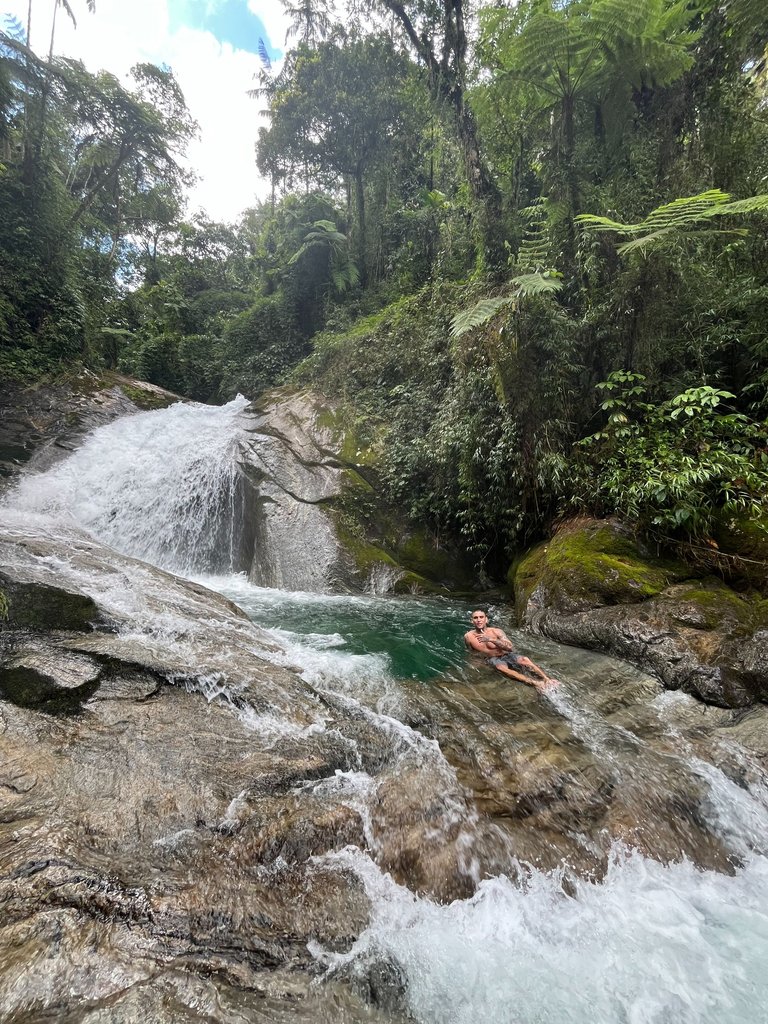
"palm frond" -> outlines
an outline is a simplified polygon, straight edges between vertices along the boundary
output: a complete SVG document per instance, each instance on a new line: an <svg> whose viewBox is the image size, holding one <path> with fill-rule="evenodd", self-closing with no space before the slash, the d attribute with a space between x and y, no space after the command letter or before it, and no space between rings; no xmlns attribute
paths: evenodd
<svg viewBox="0 0 768 1024"><path fill-rule="evenodd" d="M67 0L55 0L55 2L58 6L62 7L69 17L72 23L75 28L77 27L77 22L73 11L71 6Z"/></svg>

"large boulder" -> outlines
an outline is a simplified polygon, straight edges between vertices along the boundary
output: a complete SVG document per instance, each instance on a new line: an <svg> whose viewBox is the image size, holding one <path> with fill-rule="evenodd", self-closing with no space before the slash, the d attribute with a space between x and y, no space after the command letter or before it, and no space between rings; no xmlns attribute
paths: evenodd
<svg viewBox="0 0 768 1024"><path fill-rule="evenodd" d="M353 420L314 392L277 389L263 396L243 413L244 440L241 446L241 471L250 484L245 526L254 547L249 576L258 585L304 591L429 592L470 587L470 575L462 559L426 531L406 526L399 510L389 508L383 497L376 468L376 437L361 438Z"/></svg>
<svg viewBox="0 0 768 1024"><path fill-rule="evenodd" d="M618 656L654 671L668 689L681 689L709 703L725 707L740 707L768 698L768 603L753 593L739 593L714 576L698 576L686 563L660 557L642 548L624 527L613 521L577 520L564 525L549 541L532 550L515 567L512 575L519 622L556 640Z"/></svg>

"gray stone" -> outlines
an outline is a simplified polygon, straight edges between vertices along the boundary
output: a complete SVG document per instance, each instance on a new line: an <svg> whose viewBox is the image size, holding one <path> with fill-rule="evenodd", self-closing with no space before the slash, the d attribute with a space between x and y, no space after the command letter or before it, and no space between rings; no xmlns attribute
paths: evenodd
<svg viewBox="0 0 768 1024"><path fill-rule="evenodd" d="M248 577L261 586L318 592L354 586L352 561L337 537L328 502L341 495L343 487L343 467L339 460L338 437L320 424L320 415L325 409L316 397L305 393L272 392L243 414L247 436L242 446L241 465L255 492L249 510L253 520L253 556ZM363 589L364 581L359 581L357 589Z"/></svg>
<svg viewBox="0 0 768 1024"><path fill-rule="evenodd" d="M92 659L82 655L48 649L28 643L0 664L0 696L23 707L35 707L44 706L61 710L72 710L81 706L97 689L103 669Z"/></svg>

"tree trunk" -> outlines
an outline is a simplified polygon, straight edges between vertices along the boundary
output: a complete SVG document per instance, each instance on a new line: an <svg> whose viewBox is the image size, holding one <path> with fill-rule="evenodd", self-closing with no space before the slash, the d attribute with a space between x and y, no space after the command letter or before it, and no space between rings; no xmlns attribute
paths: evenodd
<svg viewBox="0 0 768 1024"><path fill-rule="evenodd" d="M458 140L461 146L464 159L466 176L475 207L475 221L480 236L479 240L487 270L498 270L506 264L502 223L501 194L492 178L482 157L473 114L465 103L466 39L463 12L463 0L444 0L443 33L441 55L437 56L429 34L418 32L403 4L397 0L383 0L384 6L391 11L402 27L410 43L428 69L431 96L438 107L448 107L451 111Z"/></svg>
<svg viewBox="0 0 768 1024"><path fill-rule="evenodd" d="M357 227L357 255L360 284L364 287L367 279L366 250L367 245L364 186L362 168L359 162L354 171L355 187L355 199Z"/></svg>
<svg viewBox="0 0 768 1024"><path fill-rule="evenodd" d="M567 215L567 271L571 274L575 273L576 263L576 235L574 218L579 214L580 200L578 177L575 162L575 98L571 92L566 92L563 98L562 108L563 120L563 171L566 185Z"/></svg>

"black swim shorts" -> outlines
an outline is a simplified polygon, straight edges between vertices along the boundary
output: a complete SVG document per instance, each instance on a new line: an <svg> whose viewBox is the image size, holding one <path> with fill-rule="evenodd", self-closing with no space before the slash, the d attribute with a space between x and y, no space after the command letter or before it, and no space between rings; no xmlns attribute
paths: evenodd
<svg viewBox="0 0 768 1024"><path fill-rule="evenodd" d="M515 668L523 656L513 652L508 653L500 656L487 659L488 663L489 664L495 667L501 664L511 668Z"/></svg>

